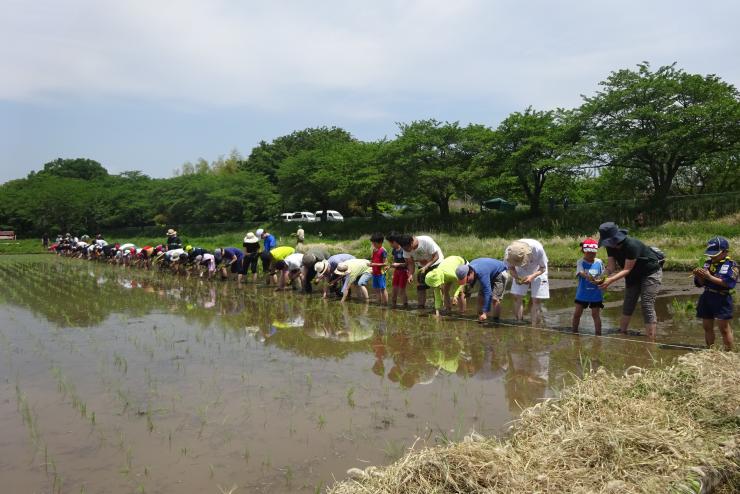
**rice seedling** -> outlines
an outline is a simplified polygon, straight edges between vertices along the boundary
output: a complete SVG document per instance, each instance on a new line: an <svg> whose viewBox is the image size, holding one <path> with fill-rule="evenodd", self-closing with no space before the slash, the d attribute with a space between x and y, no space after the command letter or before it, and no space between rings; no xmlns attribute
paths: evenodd
<svg viewBox="0 0 740 494"><path fill-rule="evenodd" d="M350 408L354 408L356 403L355 402L354 398L353 398L355 390L354 386L351 386L347 391L346 396L347 400L347 404L348 404Z"/></svg>
<svg viewBox="0 0 740 494"><path fill-rule="evenodd" d="M317 422L317 425L319 430L323 430L327 422L325 417L323 414L319 414Z"/></svg>

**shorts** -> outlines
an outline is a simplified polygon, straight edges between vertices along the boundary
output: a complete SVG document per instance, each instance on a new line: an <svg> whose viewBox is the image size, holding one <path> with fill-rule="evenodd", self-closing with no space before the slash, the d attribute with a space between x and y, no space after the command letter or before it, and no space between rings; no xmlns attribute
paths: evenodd
<svg viewBox="0 0 740 494"><path fill-rule="evenodd" d="M366 286L372 277L373 275L370 273L363 273L356 282L355 284L359 286Z"/></svg>
<svg viewBox="0 0 740 494"><path fill-rule="evenodd" d="M417 290L426 290L431 288L425 282L426 275L440 266L440 262L438 264L430 268L422 273L417 268Z"/></svg>
<svg viewBox="0 0 740 494"><path fill-rule="evenodd" d="M251 269L252 274L256 274L258 269L258 265L259 253L255 252L253 253L247 253L245 256L243 261L244 265L244 275Z"/></svg>
<svg viewBox="0 0 740 494"><path fill-rule="evenodd" d="M386 278L384 274L379 274L381 275L372 275L372 287L375 289L386 289Z"/></svg>
<svg viewBox="0 0 740 494"><path fill-rule="evenodd" d="M407 285L408 281L408 270L401 268L396 268L393 273L392 284L393 288L398 288L405 289Z"/></svg>
<svg viewBox="0 0 740 494"><path fill-rule="evenodd" d="M262 262L262 269L265 274L269 273L272 260L272 257L270 253L263 250L260 254L260 258Z"/></svg>
<svg viewBox="0 0 740 494"><path fill-rule="evenodd" d="M604 307L603 301L582 301L577 299L573 302L578 305L582 306L584 308L592 308L592 309L596 308L603 309Z"/></svg>
<svg viewBox="0 0 740 494"><path fill-rule="evenodd" d="M523 296L531 289L531 296L536 299L549 299L549 284L546 272L533 280L530 285L524 284L519 284L514 278L510 291L512 295Z"/></svg>
<svg viewBox="0 0 740 494"><path fill-rule="evenodd" d="M493 300L502 300L507 282L510 276L507 271L503 271L491 280L492 296Z"/></svg>
<svg viewBox="0 0 740 494"><path fill-rule="evenodd" d="M231 273L238 274L243 274L243 263L242 259L238 259L232 264L231 265L231 270L230 268Z"/></svg>
<svg viewBox="0 0 740 494"><path fill-rule="evenodd" d="M622 314L630 317L633 313L637 304L638 298L640 299L644 322L648 324L657 323L657 315L655 309L655 301L662 282L662 269L641 279L638 283L625 286Z"/></svg>
<svg viewBox="0 0 740 494"><path fill-rule="evenodd" d="M703 319L708 319L729 320L733 319L733 299L731 295L726 295L705 291L700 297L697 306L697 317Z"/></svg>

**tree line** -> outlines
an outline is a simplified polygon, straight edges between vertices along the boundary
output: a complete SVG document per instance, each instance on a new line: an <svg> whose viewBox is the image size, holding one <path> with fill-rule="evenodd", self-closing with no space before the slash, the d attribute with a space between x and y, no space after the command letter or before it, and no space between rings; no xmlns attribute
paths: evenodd
<svg viewBox="0 0 740 494"><path fill-rule="evenodd" d="M689 74L674 64L654 69L646 61L635 68L613 71L578 108L541 110L530 107L511 114L496 127L428 119L399 124L396 137L364 142L339 127L308 128L256 145L246 158L235 151L214 161L187 162L169 179L155 179L135 170L112 176L100 163L87 159L58 159L44 165L42 170L0 186L0 226L23 232L71 230L90 232L128 226L250 221L272 219L281 211L338 209L347 215L365 215L406 210L449 217L453 199L471 204L497 196L527 206L534 216L566 197L571 203L606 201L639 197L660 210L669 196L738 190L740 183L740 95L736 88L715 75Z"/></svg>

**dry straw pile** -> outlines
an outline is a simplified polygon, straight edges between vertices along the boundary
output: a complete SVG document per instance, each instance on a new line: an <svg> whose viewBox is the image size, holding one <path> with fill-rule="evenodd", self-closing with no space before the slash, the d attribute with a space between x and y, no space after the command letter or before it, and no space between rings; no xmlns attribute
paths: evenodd
<svg viewBox="0 0 740 494"><path fill-rule="evenodd" d="M740 492L740 354L715 351L704 351L682 356L672 368L646 370L632 368L622 377L611 376L601 369L564 391L561 398L544 402L525 410L505 441L484 438L473 433L461 443L409 452L406 456L388 467L349 470L350 479L336 484L328 491L333 494L356 493L449 493L499 492L504 493L573 492L577 493Z"/></svg>

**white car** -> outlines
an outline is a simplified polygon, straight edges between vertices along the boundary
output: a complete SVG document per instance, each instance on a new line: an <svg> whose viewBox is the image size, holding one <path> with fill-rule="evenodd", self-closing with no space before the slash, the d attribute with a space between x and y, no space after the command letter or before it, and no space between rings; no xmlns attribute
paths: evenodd
<svg viewBox="0 0 740 494"><path fill-rule="evenodd" d="M317 220L316 216L312 212L303 211L301 212L295 212L285 221L290 222L316 222Z"/></svg>
<svg viewBox="0 0 740 494"><path fill-rule="evenodd" d="M327 210L327 221L332 222L343 222L344 220L343 216L339 212L335 210ZM320 210L315 212L316 221L321 221L321 216L324 210Z"/></svg>
<svg viewBox="0 0 740 494"><path fill-rule="evenodd" d="M291 217L292 217L294 213L290 212L291 213L281 213L279 216L280 221L287 222L291 221Z"/></svg>

